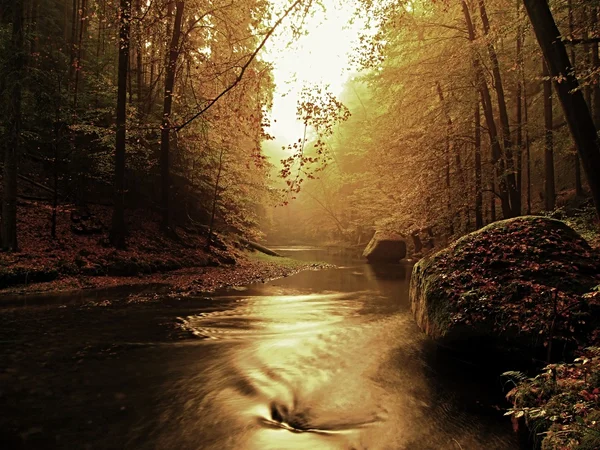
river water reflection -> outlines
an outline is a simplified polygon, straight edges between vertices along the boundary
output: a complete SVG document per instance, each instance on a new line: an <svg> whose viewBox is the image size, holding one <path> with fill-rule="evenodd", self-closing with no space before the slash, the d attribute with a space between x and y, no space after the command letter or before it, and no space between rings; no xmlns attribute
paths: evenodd
<svg viewBox="0 0 600 450"><path fill-rule="evenodd" d="M303 272L291 277L238 290L215 293L217 303L182 319L186 327L204 339L197 344L174 348L163 361L170 374L151 413L142 419L127 441L130 448L215 449L497 449L519 449L508 420L492 408L501 385L481 383L478 369L441 357L412 321L408 299L408 285L411 267L396 265L375 268L350 257L308 248L279 248L280 252L304 259L322 259L338 265L335 269Z"/></svg>

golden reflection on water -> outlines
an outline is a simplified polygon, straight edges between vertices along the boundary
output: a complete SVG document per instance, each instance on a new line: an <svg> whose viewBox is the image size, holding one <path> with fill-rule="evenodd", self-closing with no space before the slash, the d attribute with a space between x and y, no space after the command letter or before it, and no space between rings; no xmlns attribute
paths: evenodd
<svg viewBox="0 0 600 450"><path fill-rule="evenodd" d="M232 339L239 338L246 339L250 333L254 338L266 335L275 335L279 339L288 335L294 335L301 334L306 336L324 332L332 325L345 320L357 313L359 306L355 301L344 301L348 294L338 293L329 294L277 295L245 299L240 300L235 308L231 310L207 313L187 318L185 325L199 335L211 339Z"/></svg>
<svg viewBox="0 0 600 450"><path fill-rule="evenodd" d="M251 449L314 449L386 448L376 443L390 439L385 424L389 421L389 396L373 381L390 345L379 336L386 331L384 321L367 325L364 315L358 316L363 302L357 300L357 294L330 293L324 294L269 296L239 301L233 310L188 318L188 325L203 335L214 339L244 341L228 350L228 366L218 368L225 373L214 373L210 378L222 386L211 386L211 391L218 394L211 399L218 408L217 414L233 418L244 431L239 437L238 448ZM240 325L240 320L246 320L248 327L241 331L230 324ZM371 296L375 293L364 292L359 295Z"/></svg>
<svg viewBox="0 0 600 450"><path fill-rule="evenodd" d="M485 441L485 435L469 424L470 417L457 414L434 393L421 354L423 336L417 329L408 312L376 314L372 304L387 300L379 294L380 290L347 293L333 292L313 294L277 291L267 286L262 296L236 296L231 309L200 314L186 318L186 326L207 339L201 344L211 356L188 369L191 374L166 394L173 407L165 413L161 425L167 431L156 433L154 448L259 450L314 449L425 450L466 449L507 450L506 441Z"/></svg>

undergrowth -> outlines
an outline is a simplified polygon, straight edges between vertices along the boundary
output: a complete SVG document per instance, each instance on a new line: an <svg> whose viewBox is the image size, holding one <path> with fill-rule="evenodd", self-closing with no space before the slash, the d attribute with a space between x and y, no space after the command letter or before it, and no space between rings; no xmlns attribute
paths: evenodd
<svg viewBox="0 0 600 450"><path fill-rule="evenodd" d="M505 413L512 417L516 429L523 420L536 436L536 444L541 445L541 450L596 450L600 448L600 347L589 347L572 363L549 364L538 376L530 378L519 372L508 372L504 374L514 382L516 386L506 395L514 406Z"/></svg>

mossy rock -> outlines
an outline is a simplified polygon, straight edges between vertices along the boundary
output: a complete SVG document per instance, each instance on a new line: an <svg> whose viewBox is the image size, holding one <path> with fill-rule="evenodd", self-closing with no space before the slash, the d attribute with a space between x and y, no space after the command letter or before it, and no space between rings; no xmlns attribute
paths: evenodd
<svg viewBox="0 0 600 450"><path fill-rule="evenodd" d="M403 237L392 233L386 233L377 231L363 252L363 257L365 257L369 263L391 263L398 262L406 257L407 253L407 244Z"/></svg>
<svg viewBox="0 0 600 450"><path fill-rule="evenodd" d="M512 345L541 346L548 335L555 304L569 305L569 317L559 323L552 334L556 337L561 333L567 335L575 322L579 328L568 337L576 340L583 337L591 325L590 309L582 295L591 290L600 280L600 257L585 240L563 222L543 217L526 216L493 223L456 241L447 248L418 262L414 267L410 290L411 308L417 323L430 337L450 343L469 341L503 340Z"/></svg>

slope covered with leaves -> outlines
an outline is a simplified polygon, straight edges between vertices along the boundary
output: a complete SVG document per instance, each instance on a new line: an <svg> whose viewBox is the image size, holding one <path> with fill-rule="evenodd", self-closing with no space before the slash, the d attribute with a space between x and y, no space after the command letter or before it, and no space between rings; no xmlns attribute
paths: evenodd
<svg viewBox="0 0 600 450"><path fill-rule="evenodd" d="M19 209L19 225L22 230L21 239L21 251L16 253L0 253L0 290L12 287L12 291L57 290L112 286L121 284L164 283L195 290L209 290L222 284L251 282L255 279L273 278L285 275L294 267L281 269L281 265L290 266L283 257L273 261L261 261L247 262L242 252L216 238L210 249L206 248L206 229L189 227L177 229L177 236L166 237L159 229L158 220L148 216L148 210L133 211L129 218L128 248L124 250L116 250L108 244L108 230L111 216L109 207L99 206L89 207L93 223L100 229L92 234L79 234L72 230L79 224L73 222L72 214L76 211L73 206L61 208L57 219L57 239L50 238L50 208L38 203L22 203ZM148 275L174 271L177 275L165 280L163 275L153 276ZM179 273L185 268L202 268L203 272ZM212 268L220 267L230 270L211 272ZM29 285L44 282L33 287Z"/></svg>

